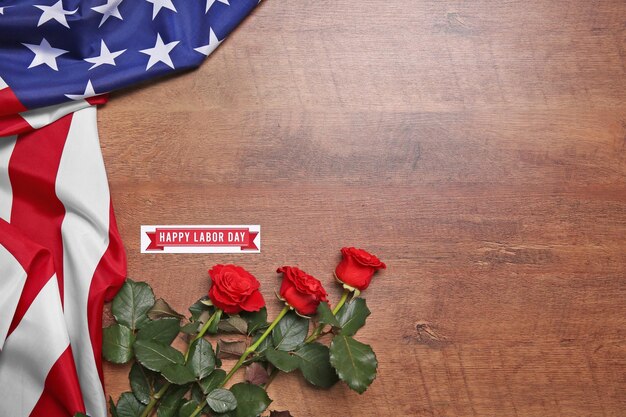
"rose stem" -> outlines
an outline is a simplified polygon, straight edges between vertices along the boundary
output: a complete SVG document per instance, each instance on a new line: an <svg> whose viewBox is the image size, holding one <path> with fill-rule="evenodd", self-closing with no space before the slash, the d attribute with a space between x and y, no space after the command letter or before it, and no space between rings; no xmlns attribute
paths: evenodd
<svg viewBox="0 0 626 417"><path fill-rule="evenodd" d="M335 307L332 311L333 315L336 315L337 313L345 303L351 291L346 289L345 288L341 298ZM319 325L313 332L305 341L307 344L312 342L319 338L324 325ZM270 374L267 383L263 386L266 390L277 375L279 371L278 368L274 368Z"/></svg>
<svg viewBox="0 0 626 417"><path fill-rule="evenodd" d="M206 332L217 317L218 321L222 314L222 309L217 309L213 315L206 322L198 333L190 342L187 350L185 354L185 364L186 362L192 346L196 341L204 336Z"/></svg>
<svg viewBox="0 0 626 417"><path fill-rule="evenodd" d="M278 323L286 314L290 310L290 306L286 305L279 314L265 331L256 342L247 348L241 356L236 364L226 376L219 386L219 387L223 387L234 374L242 365L246 359L248 355L254 352L259 346L267 337L275 327ZM189 417L196 417L202 410L206 401L206 397L198 406Z"/></svg>
<svg viewBox="0 0 626 417"><path fill-rule="evenodd" d="M343 293L341 298L335 307L332 311L333 315L336 315L337 313L345 303L351 291L344 289ZM325 325L321 324L316 327L312 333L305 341L305 343L309 343L314 341L319 338L323 329Z"/></svg>
<svg viewBox="0 0 626 417"><path fill-rule="evenodd" d="M146 417L151 414L151 412L156 405L167 390L171 384L168 382L163 385L163 386L160 390L151 397L150 401L147 405L143 412L141 413L140 417Z"/></svg>
<svg viewBox="0 0 626 417"><path fill-rule="evenodd" d="M215 312L207 321L203 326L200 331L189 343L184 357L185 363L187 362L188 358L191 348L195 341L203 337L206 332L216 318L221 317L222 310L218 309ZM170 386L172 383L166 382L160 390L151 397L150 401L147 405L143 412L141 413L140 417L145 417L149 416L154 408Z"/></svg>
<svg viewBox="0 0 626 417"><path fill-rule="evenodd" d="M247 356L256 351L256 350L272 331L279 322L286 314L290 310L290 306L286 305L279 314L265 331L259 338L256 342L247 348L241 356L238 361L235 365L227 375L220 385L222 388L226 383L241 366L247 357Z"/></svg>

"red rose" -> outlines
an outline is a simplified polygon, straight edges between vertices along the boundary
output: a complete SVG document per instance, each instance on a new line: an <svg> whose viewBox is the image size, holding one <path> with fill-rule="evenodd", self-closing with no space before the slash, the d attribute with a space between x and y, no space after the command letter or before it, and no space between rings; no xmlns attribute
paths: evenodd
<svg viewBox="0 0 626 417"><path fill-rule="evenodd" d="M362 249L357 249L353 247L345 247L341 249L343 257L342 261L336 266L335 274L338 280L347 285L360 291L365 290L369 285L373 275L377 270L386 268L386 265L375 256Z"/></svg>
<svg viewBox="0 0 626 417"><path fill-rule="evenodd" d="M276 270L283 273L283 279L280 291L280 296L301 315L310 315L315 314L318 306L321 301L327 301L327 294L319 280L296 267L284 266Z"/></svg>
<svg viewBox="0 0 626 417"><path fill-rule="evenodd" d="M258 311L265 306L265 302L259 290L260 285L257 279L251 274L243 268L235 265L214 265L208 272L211 278L212 282L208 295L215 306L228 314L236 314L243 310L248 311Z"/></svg>

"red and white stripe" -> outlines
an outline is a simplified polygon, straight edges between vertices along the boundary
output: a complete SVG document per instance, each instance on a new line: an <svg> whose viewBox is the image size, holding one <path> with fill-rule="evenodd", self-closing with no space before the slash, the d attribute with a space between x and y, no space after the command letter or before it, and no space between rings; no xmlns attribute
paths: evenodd
<svg viewBox="0 0 626 417"><path fill-rule="evenodd" d="M85 99L72 101L50 106L29 110L22 104L4 80L0 76L0 137L22 133L38 129L78 110L92 106L105 103L109 97L105 94Z"/></svg>
<svg viewBox="0 0 626 417"><path fill-rule="evenodd" d="M0 285L2 293L7 289L9 297L3 298L3 318L0 339L6 335L0 355L0 413L4 416L46 415L55 417L70 416L84 408L77 375L72 356L69 337L63 314L57 280L49 251L31 241L4 220L0 220L0 231L3 241L0 247L0 268L3 272L3 279Z"/></svg>
<svg viewBox="0 0 626 417"><path fill-rule="evenodd" d="M101 366L101 327L103 302L113 296L126 276L126 259L114 218L96 126L96 107L89 106L61 105L36 113L17 115L27 122L29 127L16 135L0 138L0 216L26 240L46 249L52 273L30 302L23 297L33 292L22 291L17 304L16 317L21 305L27 306L22 315L40 323L45 320L56 338L54 343L46 341L30 321L21 320L17 327L9 329L5 347L0 354L0 388L7 381L12 381L11 391L0 390L0 415L13 417L28 416L66 416L82 410L83 400L87 414L93 417L107 417ZM20 281L18 268L5 296L0 294L0 307L3 311L14 304ZM10 361L16 365L8 366L8 348L19 341L24 344L27 338L32 350L20 349L21 354ZM67 402L63 396L77 392L80 401ZM7 234L0 232L0 245L6 246ZM72 368L77 371L79 385L72 381ZM0 341L7 320L0 319ZM0 104L8 95L4 88L0 94ZM22 271L30 272L22 263ZM57 415L49 410L61 410ZM38 356L46 363L38 363ZM30 379L21 379L26 373ZM29 274L25 285L31 280Z"/></svg>

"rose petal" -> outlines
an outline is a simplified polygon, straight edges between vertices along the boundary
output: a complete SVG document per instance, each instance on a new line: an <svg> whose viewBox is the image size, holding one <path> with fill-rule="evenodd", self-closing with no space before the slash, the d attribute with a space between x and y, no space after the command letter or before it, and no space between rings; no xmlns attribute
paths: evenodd
<svg viewBox="0 0 626 417"><path fill-rule="evenodd" d="M258 311L265 306L265 301L262 295L259 291L254 291L248 298L241 303L241 308L246 311L252 312L254 311Z"/></svg>

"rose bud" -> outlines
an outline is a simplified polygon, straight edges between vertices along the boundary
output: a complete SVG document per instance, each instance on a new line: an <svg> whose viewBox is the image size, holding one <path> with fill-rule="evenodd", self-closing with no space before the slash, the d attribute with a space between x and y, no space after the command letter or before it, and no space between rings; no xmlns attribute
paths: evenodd
<svg viewBox="0 0 626 417"><path fill-rule="evenodd" d="M236 314L243 310L251 312L258 311L265 306L265 302L259 290L260 284L256 278L243 268L235 265L223 265L219 264L212 267L208 272L211 278L212 282L208 295L210 299L216 307L228 314Z"/></svg>
<svg viewBox="0 0 626 417"><path fill-rule="evenodd" d="M310 315L315 314L318 306L321 301L327 301L327 294L319 280L296 267L286 266L277 269L278 273L283 273L283 280L280 289L280 297L288 304L296 310L296 312L302 315Z"/></svg>
<svg viewBox="0 0 626 417"><path fill-rule="evenodd" d="M345 247L341 249L343 259L337 266L335 272L336 277L347 289L352 290L356 289L362 291L368 287L375 272L380 269L385 269L386 265L375 256L362 249L358 249L353 247Z"/></svg>

